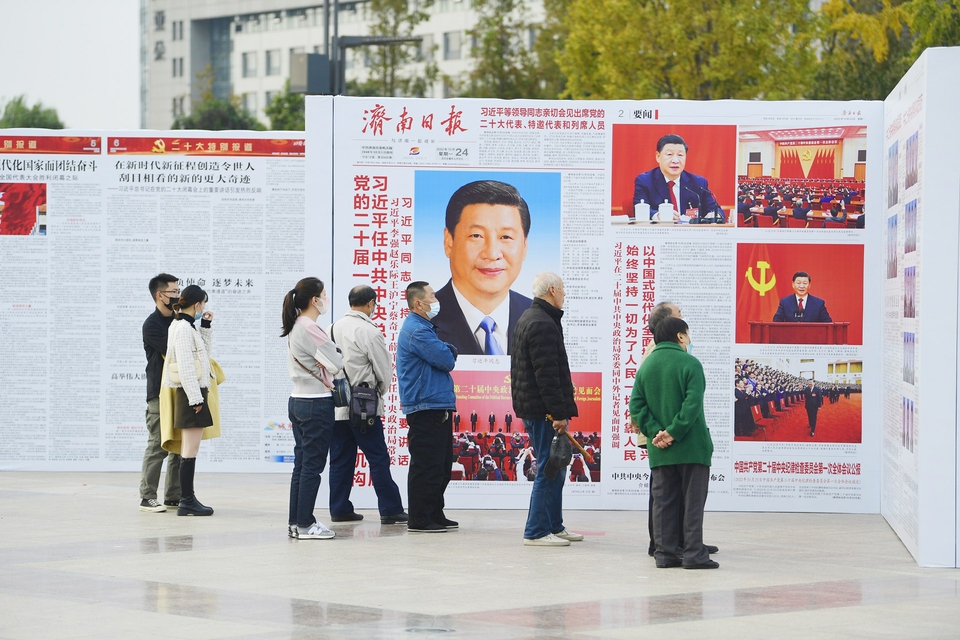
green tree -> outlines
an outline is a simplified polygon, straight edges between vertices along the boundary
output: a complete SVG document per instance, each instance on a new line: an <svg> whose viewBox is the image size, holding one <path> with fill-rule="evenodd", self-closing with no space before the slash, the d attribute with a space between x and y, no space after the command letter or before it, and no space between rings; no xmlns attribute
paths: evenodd
<svg viewBox="0 0 960 640"><path fill-rule="evenodd" d="M566 28L567 37L562 50L558 52L558 64L568 80L564 95L575 98L630 99L658 98L709 99L739 98L789 99L802 97L816 61L811 23L813 15L806 0L571 0L560 18Z"/></svg>
<svg viewBox="0 0 960 640"><path fill-rule="evenodd" d="M4 105L2 115L0 119L0 128L34 128L61 129L66 128L54 108L45 108L39 100L32 107L28 107L25 94L13 98Z"/></svg>
<svg viewBox="0 0 960 640"><path fill-rule="evenodd" d="M960 3L956 0L911 0L905 7L908 14L912 32L916 35L911 52L914 58L918 57L927 47L948 46L960 46Z"/></svg>
<svg viewBox="0 0 960 640"><path fill-rule="evenodd" d="M807 97L814 99L835 100L884 100L916 58L910 53L913 48L913 39L908 26L910 16L906 3L895 4L889 0L831 0L821 7L818 29L821 54Z"/></svg>
<svg viewBox="0 0 960 640"><path fill-rule="evenodd" d="M458 93L468 97L487 97L507 99L557 97L543 95L538 73L540 65L534 47L525 42L534 26L528 21L525 0L472 0L471 5L478 17L475 27L467 32L477 43L470 53L476 61Z"/></svg>
<svg viewBox="0 0 960 640"><path fill-rule="evenodd" d="M177 116L171 125L171 129L199 129L216 131L223 130L262 130L266 129L255 117L246 113L238 96L232 95L225 99L218 99L213 92L213 75L212 68L208 67L205 71L198 73L196 83L200 86L199 99L192 101L190 113Z"/></svg>
<svg viewBox="0 0 960 640"><path fill-rule="evenodd" d="M273 97L269 105L263 110L270 120L270 129L277 131L305 131L305 103L303 94L290 93L290 84L289 79L285 83L283 90Z"/></svg>
<svg viewBox="0 0 960 640"><path fill-rule="evenodd" d="M370 62L369 77L363 82L353 81L347 82L347 94L387 97L392 96L425 96L432 85L440 76L438 67L430 55L421 56L419 47L415 43L364 47L349 55L362 56ZM411 37L417 25L428 19L430 15L424 10L432 6L433 0L424 0L412 4L405 0L369 0L366 10L374 17L370 35ZM413 71L405 74L401 69L417 64Z"/></svg>

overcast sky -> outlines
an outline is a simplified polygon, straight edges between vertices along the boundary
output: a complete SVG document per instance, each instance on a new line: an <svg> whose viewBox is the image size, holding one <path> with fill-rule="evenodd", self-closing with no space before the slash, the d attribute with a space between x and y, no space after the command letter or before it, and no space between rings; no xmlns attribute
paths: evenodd
<svg viewBox="0 0 960 640"><path fill-rule="evenodd" d="M71 129L139 129L139 0L0 0L0 14L3 24L0 40L0 103L24 93L31 107L37 100L56 109L62 121Z"/></svg>

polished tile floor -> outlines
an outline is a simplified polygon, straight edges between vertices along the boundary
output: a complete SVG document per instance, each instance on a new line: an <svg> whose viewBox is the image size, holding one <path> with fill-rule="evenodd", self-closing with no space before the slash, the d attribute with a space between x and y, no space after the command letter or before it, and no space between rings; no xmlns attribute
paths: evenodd
<svg viewBox="0 0 960 640"><path fill-rule="evenodd" d="M286 477L274 475L199 474L198 496L217 511L212 518L179 518L173 512L151 514L138 511L137 473L0 473L0 639L211 638L573 638L960 638L960 570L920 569L881 516L707 513L705 540L720 547L718 571L657 570L646 552L646 512L566 512L566 525L587 538L566 548L532 548L521 546L524 511L450 511L462 529L439 535L408 535L402 526L381 526L374 510L360 524L334 525L336 540L295 542L286 538ZM330 524L325 510L316 515Z"/></svg>

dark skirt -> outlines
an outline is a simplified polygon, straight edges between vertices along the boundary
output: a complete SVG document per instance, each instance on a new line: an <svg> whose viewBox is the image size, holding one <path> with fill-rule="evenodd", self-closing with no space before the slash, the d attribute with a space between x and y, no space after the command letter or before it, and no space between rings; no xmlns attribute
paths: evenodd
<svg viewBox="0 0 960 640"><path fill-rule="evenodd" d="M198 414L190 404L186 394L182 387L175 389L174 406L174 429L203 428L212 426L213 422L212 415L207 400L208 388L201 388L203 403L202 408Z"/></svg>

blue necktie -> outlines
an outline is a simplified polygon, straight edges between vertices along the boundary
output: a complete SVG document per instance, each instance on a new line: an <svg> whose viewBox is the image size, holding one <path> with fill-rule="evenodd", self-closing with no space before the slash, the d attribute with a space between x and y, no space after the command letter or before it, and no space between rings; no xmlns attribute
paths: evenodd
<svg viewBox="0 0 960 640"><path fill-rule="evenodd" d="M503 352L498 342L493 334L496 324L492 317L486 315L480 323L480 328L482 328L485 333L485 342L484 355L503 355Z"/></svg>

